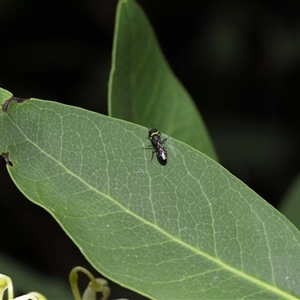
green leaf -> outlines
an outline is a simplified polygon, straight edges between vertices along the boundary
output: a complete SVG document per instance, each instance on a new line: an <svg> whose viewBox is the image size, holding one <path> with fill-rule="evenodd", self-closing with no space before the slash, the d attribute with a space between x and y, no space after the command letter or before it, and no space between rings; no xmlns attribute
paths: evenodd
<svg viewBox="0 0 300 300"><path fill-rule="evenodd" d="M110 116L130 121L148 127L154 124L162 131L190 145L216 160L217 156L200 114L188 93L173 73L162 53L150 24L144 13L135 1L124 0L119 2L117 10L113 50L112 65L109 86L109 110Z"/></svg>
<svg viewBox="0 0 300 300"><path fill-rule="evenodd" d="M153 299L206 299L217 298L294 299L300 296L300 235L298 230L281 214L216 162L189 146L170 137L166 144L169 155L167 166L161 166L156 159L150 161L151 151L141 149L149 143L145 137L147 129L124 121L110 118L78 108L36 99L22 102L12 101L6 113L0 113L0 151L9 153L12 164L7 167L13 181L30 200L46 209L57 221L95 268L104 275L122 285Z"/></svg>
<svg viewBox="0 0 300 300"><path fill-rule="evenodd" d="M299 200L300 196L300 175L298 175L292 183L288 190L286 194L283 198L279 210L296 226L299 230L300 228L300 217L299 219L300 204Z"/></svg>

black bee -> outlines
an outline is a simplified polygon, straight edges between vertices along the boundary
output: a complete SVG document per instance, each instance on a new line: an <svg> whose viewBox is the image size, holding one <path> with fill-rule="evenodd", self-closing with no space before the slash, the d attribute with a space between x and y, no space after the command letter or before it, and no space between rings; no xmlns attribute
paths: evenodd
<svg viewBox="0 0 300 300"><path fill-rule="evenodd" d="M167 152L166 148L161 144L164 144L167 140L169 138L166 138L161 141L161 138L160 133L153 125L149 130L148 134L148 138L151 142L151 145L143 149L149 149L153 150L151 160L151 162L154 156L154 153L156 153L157 158L160 164L162 165L166 165L167 161Z"/></svg>

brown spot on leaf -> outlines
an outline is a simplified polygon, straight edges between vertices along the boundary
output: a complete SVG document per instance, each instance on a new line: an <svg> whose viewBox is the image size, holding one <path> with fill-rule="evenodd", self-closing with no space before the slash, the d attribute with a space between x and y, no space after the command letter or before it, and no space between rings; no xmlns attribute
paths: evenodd
<svg viewBox="0 0 300 300"><path fill-rule="evenodd" d="M9 152L4 152L6 153L1 153L1 155L5 160L6 164L11 165L9 166L13 166L13 164L10 158Z"/></svg>
<svg viewBox="0 0 300 300"><path fill-rule="evenodd" d="M2 111L5 113L7 113L9 107L12 102L22 103L30 99L31 98L20 98L13 96L11 98L6 101L5 102L2 106Z"/></svg>

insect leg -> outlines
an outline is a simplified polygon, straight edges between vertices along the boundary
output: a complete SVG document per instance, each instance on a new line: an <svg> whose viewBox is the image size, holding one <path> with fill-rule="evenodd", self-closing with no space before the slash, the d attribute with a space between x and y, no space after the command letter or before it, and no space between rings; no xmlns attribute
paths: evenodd
<svg viewBox="0 0 300 300"><path fill-rule="evenodd" d="M161 141L162 144L166 142L169 138L169 137L166 138Z"/></svg>
<svg viewBox="0 0 300 300"><path fill-rule="evenodd" d="M141 149L153 149L153 145L148 145L147 147Z"/></svg>
<svg viewBox="0 0 300 300"><path fill-rule="evenodd" d="M152 152L152 156L150 161L152 161L154 156L154 153L156 153L156 150L153 150Z"/></svg>

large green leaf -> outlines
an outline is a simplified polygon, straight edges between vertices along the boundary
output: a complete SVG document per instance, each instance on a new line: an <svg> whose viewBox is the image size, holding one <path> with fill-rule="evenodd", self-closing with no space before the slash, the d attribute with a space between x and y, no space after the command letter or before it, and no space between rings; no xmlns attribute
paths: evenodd
<svg viewBox="0 0 300 300"><path fill-rule="evenodd" d="M109 88L109 111L111 116L149 127L154 124L162 131L196 148L216 160L218 158L201 117L190 96L171 70L160 49L152 29L144 13L135 1L121 0L118 6L116 18L112 63Z"/></svg>
<svg viewBox="0 0 300 300"><path fill-rule="evenodd" d="M111 279L146 296L156 299L186 299L235 298L276 299L300 297L300 233L288 220L239 180L214 161L191 147L170 137L166 144L170 156L167 166L161 166L156 159L150 162L151 151L141 149L149 143L145 137L148 129L120 120L114 119L81 109L52 102L32 99L21 103L11 101L7 113L0 112L0 152L6 153L12 165L6 165L11 177L20 190L32 201L46 209L58 222L94 267ZM4 102L9 94L4 91L0 93L0 103Z"/></svg>

